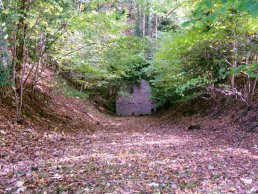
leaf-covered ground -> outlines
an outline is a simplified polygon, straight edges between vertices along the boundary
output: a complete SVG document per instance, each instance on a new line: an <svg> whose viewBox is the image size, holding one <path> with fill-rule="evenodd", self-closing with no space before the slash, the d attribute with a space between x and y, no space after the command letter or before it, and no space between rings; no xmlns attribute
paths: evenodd
<svg viewBox="0 0 258 194"><path fill-rule="evenodd" d="M229 121L223 119L211 120L207 118L200 119L191 117L178 119L157 117L134 117L124 118L110 117L105 121L101 119L99 129L91 135L83 129L73 132L64 132L49 130L41 130L28 126L21 126L6 122L0 125L0 193L22 192L29 193L164 193L258 193L258 158L257 151L258 139L257 133L248 133L244 130L231 125ZM188 126L197 123L202 127L200 129L188 130Z"/></svg>

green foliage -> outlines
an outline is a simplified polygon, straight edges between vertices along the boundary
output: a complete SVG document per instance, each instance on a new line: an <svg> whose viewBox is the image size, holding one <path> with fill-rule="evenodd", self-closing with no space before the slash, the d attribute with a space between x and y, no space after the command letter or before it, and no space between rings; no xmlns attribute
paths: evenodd
<svg viewBox="0 0 258 194"><path fill-rule="evenodd" d="M257 20L244 13L240 13L232 11L225 12L224 14L216 16L216 20L211 19L209 13L209 19L203 19L204 10L213 7L214 3L203 1L199 6L194 13L195 18L199 18L199 21L194 21L194 25L190 26L176 33L171 32L164 34L155 56L155 60L150 68L147 69L147 73L152 77L152 84L154 87L154 94L159 106L195 97L202 94L203 88L209 84L218 84L225 83L229 76L234 75L242 76L247 75L252 78L257 77L257 67L255 61L255 53L257 53L257 40L256 35L258 31L257 24ZM252 60L244 65L243 63L244 60ZM233 47L233 45L237 45L237 53ZM236 63L237 67L231 67L232 63ZM200 7L205 8L200 12Z"/></svg>
<svg viewBox="0 0 258 194"><path fill-rule="evenodd" d="M62 88L62 95L66 96L67 97L73 97L84 98L88 98L89 96L89 94L88 93L84 91L85 92L82 92L76 89L68 84L67 81L66 81L62 79L60 79L58 83L58 87Z"/></svg>
<svg viewBox="0 0 258 194"><path fill-rule="evenodd" d="M166 32L173 31L177 31L179 30L179 26L169 19L164 19L160 24L158 28L159 31Z"/></svg>
<svg viewBox="0 0 258 194"><path fill-rule="evenodd" d="M3 64L0 64L0 88L2 87L9 86L11 85L10 76L11 71L10 71L11 69L10 68L6 69L6 68L1 65Z"/></svg>
<svg viewBox="0 0 258 194"><path fill-rule="evenodd" d="M191 24L197 26L200 24L200 20L202 22L207 22L211 23L215 22L221 18L222 17L232 13L232 12L239 13L248 14L255 19L258 15L258 2L255 0L216 0L212 1L208 0L201 0L194 11L193 18L192 20L189 20L184 23L183 26L188 26Z"/></svg>
<svg viewBox="0 0 258 194"><path fill-rule="evenodd" d="M208 69L212 70L212 61L208 60L204 61L199 57L203 55L205 51L209 46L206 42L210 35L208 34L203 34L196 31L186 31L179 33L172 33L171 36L166 36L162 42L160 48L156 54L155 60L153 64L147 71L150 75L154 77L152 84L154 88L154 95L159 105L161 106L167 103L174 103L184 97L188 91L196 87L200 87L204 85L208 82L207 78L209 73ZM200 49L200 45L204 46ZM198 50L196 48L198 44ZM196 95L193 92L192 95ZM202 63L200 67L200 62Z"/></svg>
<svg viewBox="0 0 258 194"><path fill-rule="evenodd" d="M84 11L80 13L70 21L66 31L57 44L55 44L53 58L58 60L59 65L63 70L75 73L73 77L74 81L82 86L83 90L88 90L94 97L98 94L105 98L106 100L112 97L111 101L115 99L115 93L123 82L130 80L134 80L138 79L142 76L141 69L147 65L145 58L145 50L147 41L139 37L131 36L125 36L124 33L131 26L127 24L127 11L121 12L109 7L97 10L93 7L89 11ZM103 2L102 6L105 6Z"/></svg>
<svg viewBox="0 0 258 194"><path fill-rule="evenodd" d="M230 73L234 75L240 76L241 75L247 75L252 78L258 78L258 71L257 73L258 67L258 63L253 63L255 64L248 64L240 65L234 68L235 67L230 68L231 72Z"/></svg>
<svg viewBox="0 0 258 194"><path fill-rule="evenodd" d="M2 29L0 29L0 88L6 86L10 86L11 84L10 78L11 72L10 60L9 58L7 46L7 41L8 35L4 32L7 30L6 25L5 23L0 24L0 25Z"/></svg>
<svg viewBox="0 0 258 194"><path fill-rule="evenodd" d="M123 79L132 80L138 80L142 77L141 69L145 67L148 64L145 60L144 54L144 50L146 46L146 44L144 40L138 37L130 36L126 37L120 38L108 45L108 47L104 53L104 62L106 69L107 67L108 72L116 75Z"/></svg>
<svg viewBox="0 0 258 194"><path fill-rule="evenodd" d="M257 42L258 24L257 19L258 11L258 3L254 0L220 0L210 1L206 0L192 1L159 1L153 0L121 1L91 1L49 0L44 0L33 1L27 10L22 7L22 1L2 0L0 16L1 26L1 62L14 56L8 65L0 64L0 86L6 85L11 74L8 66L16 60L14 49L24 44L25 52L21 54L34 66L49 64L49 58L65 71L72 72L76 84L82 85L83 90L103 94L106 98L113 97L122 83L134 83L143 78L151 79L151 83L154 88L153 93L159 106L189 99L198 96L208 84L225 84L230 76L247 76L252 79L257 77ZM134 27L139 34L131 35ZM84 96L73 91L70 95ZM153 51L155 51L154 60L150 61Z"/></svg>
<svg viewBox="0 0 258 194"><path fill-rule="evenodd" d="M80 81L76 76L73 80L79 83L94 96L98 94L105 98L110 104L115 98L116 93L121 85L125 82L131 81L138 80L143 76L142 70L147 64L144 58L145 41L138 37L127 37L117 36L117 37L103 45L94 45L88 49L83 50L76 54L72 57L68 59L63 60L65 63L64 68L75 73L80 76ZM110 111L114 108L107 104L106 105Z"/></svg>

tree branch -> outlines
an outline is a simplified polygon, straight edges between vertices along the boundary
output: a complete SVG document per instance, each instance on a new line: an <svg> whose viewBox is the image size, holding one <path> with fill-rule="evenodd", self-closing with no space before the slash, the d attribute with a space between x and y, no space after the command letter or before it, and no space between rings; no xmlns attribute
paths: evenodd
<svg viewBox="0 0 258 194"><path fill-rule="evenodd" d="M89 46L91 46L96 44L98 43L91 43L93 44L86 45L75 50L69 52L60 57L54 59L54 60L58 60L62 58L72 54L73 53L81 50Z"/></svg>

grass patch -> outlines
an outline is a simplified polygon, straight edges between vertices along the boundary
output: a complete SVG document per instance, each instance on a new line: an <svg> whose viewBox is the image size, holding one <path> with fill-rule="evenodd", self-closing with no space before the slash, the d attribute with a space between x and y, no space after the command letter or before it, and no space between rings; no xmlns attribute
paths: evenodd
<svg viewBox="0 0 258 194"><path fill-rule="evenodd" d="M61 88L62 88L62 91L59 92L66 97L72 97L85 98L89 98L89 94L87 92L83 92L76 89L69 85L66 80L65 80L61 78L59 78L58 82L58 86L56 87Z"/></svg>

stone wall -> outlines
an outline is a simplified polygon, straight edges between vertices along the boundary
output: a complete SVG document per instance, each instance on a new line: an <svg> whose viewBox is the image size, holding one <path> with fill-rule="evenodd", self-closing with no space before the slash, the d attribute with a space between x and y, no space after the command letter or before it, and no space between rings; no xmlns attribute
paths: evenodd
<svg viewBox="0 0 258 194"><path fill-rule="evenodd" d="M140 86L134 85L133 89L133 93L128 95L129 96L118 96L116 100L116 113L119 115L134 115L136 116L141 115L145 115L154 113L156 110L154 101L152 100L151 89L151 88L148 82L144 80L141 80L141 82Z"/></svg>

